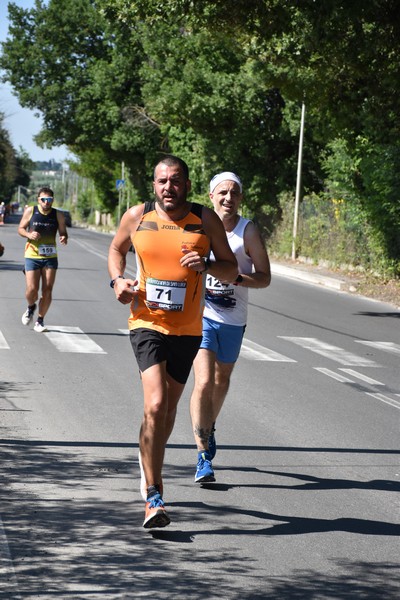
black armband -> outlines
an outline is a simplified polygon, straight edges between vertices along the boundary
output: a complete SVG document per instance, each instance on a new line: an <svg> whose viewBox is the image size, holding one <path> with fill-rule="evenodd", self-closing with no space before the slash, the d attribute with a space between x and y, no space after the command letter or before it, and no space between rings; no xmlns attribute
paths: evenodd
<svg viewBox="0 0 400 600"><path fill-rule="evenodd" d="M115 282L118 278L126 279L121 275L118 275L118 276L111 280L110 283L110 287L113 288L114 288Z"/></svg>
<svg viewBox="0 0 400 600"><path fill-rule="evenodd" d="M209 258L210 257L203 257L204 259L204 263L205 267L203 272L205 272L211 268L212 262Z"/></svg>

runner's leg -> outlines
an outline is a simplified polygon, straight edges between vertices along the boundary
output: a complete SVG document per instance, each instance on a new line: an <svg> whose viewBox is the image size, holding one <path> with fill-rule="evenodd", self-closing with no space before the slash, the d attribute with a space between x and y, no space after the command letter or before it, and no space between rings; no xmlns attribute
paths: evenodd
<svg viewBox="0 0 400 600"><path fill-rule="evenodd" d="M57 269L51 268L46 267L42 269L42 295L39 302L39 306L38 317L44 318L50 306L52 299L52 292L55 281Z"/></svg>

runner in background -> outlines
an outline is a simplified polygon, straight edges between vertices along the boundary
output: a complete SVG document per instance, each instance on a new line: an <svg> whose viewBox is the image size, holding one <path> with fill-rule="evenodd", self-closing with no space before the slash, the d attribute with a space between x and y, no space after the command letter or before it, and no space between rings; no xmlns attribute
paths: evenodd
<svg viewBox="0 0 400 600"><path fill-rule="evenodd" d="M25 294L28 306L22 317L23 325L28 326L32 321L37 305L40 284L41 282L41 295L37 319L34 326L36 332L45 332L44 318L47 313L52 301L52 292L55 281L58 264L56 237L58 231L60 244L67 245L68 237L64 215L53 207L54 195L53 190L48 187L41 187L38 193L38 205L33 207L26 206L18 228L19 235L27 239L25 247L25 266L24 270L26 281L26 290Z"/></svg>
<svg viewBox="0 0 400 600"><path fill-rule="evenodd" d="M210 182L210 197L215 211L223 223L229 244L238 262L239 274L233 284L210 273L206 277L205 307L203 317L203 336L199 351L194 362L195 383L190 403L191 420L198 453L195 483L215 482L212 461L216 454L215 423L222 407L228 391L232 372L239 355L247 320L249 288L265 288L270 284L271 278L269 257L257 228L253 222L240 216L238 212L243 197L241 179L233 172L223 172L216 175Z"/></svg>

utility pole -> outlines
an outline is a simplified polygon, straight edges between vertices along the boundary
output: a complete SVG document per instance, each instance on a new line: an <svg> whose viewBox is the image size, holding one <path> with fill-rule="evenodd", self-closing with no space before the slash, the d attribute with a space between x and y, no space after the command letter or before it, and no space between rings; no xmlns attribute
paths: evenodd
<svg viewBox="0 0 400 600"><path fill-rule="evenodd" d="M119 183L117 180L117 185L119 193L118 200L118 224L119 226L121 215L121 205L123 197L123 188L125 183L124 176L125 166L124 161L122 161L121 166L121 179Z"/></svg>
<svg viewBox="0 0 400 600"><path fill-rule="evenodd" d="M302 160L303 150L304 129L305 113L305 104L303 100L302 106L301 117L300 132L299 145L298 164L297 173L296 192L295 197L294 220L293 227L292 250L292 260L296 260L296 247L298 223L298 217L301 189Z"/></svg>

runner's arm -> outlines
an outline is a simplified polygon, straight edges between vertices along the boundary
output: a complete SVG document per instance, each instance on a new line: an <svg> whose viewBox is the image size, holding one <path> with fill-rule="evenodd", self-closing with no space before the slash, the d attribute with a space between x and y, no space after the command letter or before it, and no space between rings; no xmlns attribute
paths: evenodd
<svg viewBox="0 0 400 600"><path fill-rule="evenodd" d="M137 280L125 279L124 274L126 266L126 256L132 244L131 237L135 232L143 214L144 204L130 208L124 213L117 231L109 247L108 262L108 269L111 280L114 281L114 291L117 298L121 303L126 304L130 303L135 293L133 288L137 284Z"/></svg>
<svg viewBox="0 0 400 600"><path fill-rule="evenodd" d="M231 281L235 281L238 275L238 267L236 258L229 245L224 227L221 220L215 212L207 207L203 207L203 225L206 232L210 239L211 249L215 258L208 267L208 272L216 278L222 280Z"/></svg>
<svg viewBox="0 0 400 600"><path fill-rule="evenodd" d="M64 214L57 210L56 214L57 218L58 226L59 238L60 242L62 245L66 245L68 240L68 236L65 218Z"/></svg>
<svg viewBox="0 0 400 600"><path fill-rule="evenodd" d="M269 257L259 231L256 225L250 221L245 228L244 237L244 245L246 253L251 259L254 267L254 272L247 274L240 273L241 277L241 281L236 284L242 286L252 288L263 288L268 287L271 281L271 273Z"/></svg>
<svg viewBox="0 0 400 600"><path fill-rule="evenodd" d="M38 233L36 232L29 232L27 229L29 225L29 223L33 213L33 207L29 207L25 208L18 227L18 234L22 237L29 239L32 239L32 233Z"/></svg>

